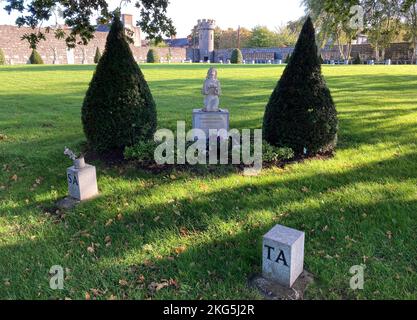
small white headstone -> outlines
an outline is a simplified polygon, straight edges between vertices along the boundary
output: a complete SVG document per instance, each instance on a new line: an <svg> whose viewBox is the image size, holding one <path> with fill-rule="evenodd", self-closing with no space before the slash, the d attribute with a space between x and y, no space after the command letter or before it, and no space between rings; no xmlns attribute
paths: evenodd
<svg viewBox="0 0 417 320"><path fill-rule="evenodd" d="M67 169L67 175L69 195L74 198L81 201L89 199L97 195L98 191L96 175L96 169L94 166L86 164L82 169L78 169L73 166Z"/></svg>
<svg viewBox="0 0 417 320"><path fill-rule="evenodd" d="M279 225L277 225L266 234L263 239L263 276L268 279L275 281L284 286L288 287L292 287L294 283L303 272L304 264L304 248L305 236L304 232Z"/></svg>

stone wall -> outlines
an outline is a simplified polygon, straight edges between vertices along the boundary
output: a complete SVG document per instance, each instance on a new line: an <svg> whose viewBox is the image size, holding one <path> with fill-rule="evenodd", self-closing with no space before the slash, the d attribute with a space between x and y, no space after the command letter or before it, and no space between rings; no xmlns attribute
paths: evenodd
<svg viewBox="0 0 417 320"><path fill-rule="evenodd" d="M108 32L96 32L94 37L87 46L78 46L74 49L68 50L64 40L57 40L54 36L52 32L46 35L47 40L39 42L37 50L41 56L45 64L50 64L54 63L54 49L58 58L56 63L63 64L81 64L84 62L90 64L94 63L94 57L97 46L103 54ZM19 28L15 26L0 25L0 47L4 52L7 64L27 64L31 52L27 40L20 40L24 34L34 32L29 28ZM171 62L182 62L186 57L186 49L180 48L156 48L163 62L166 62L169 54L171 57ZM145 61L149 48L143 47L136 47L131 44L131 48L136 61L141 62Z"/></svg>
<svg viewBox="0 0 417 320"><path fill-rule="evenodd" d="M279 60L285 61L286 57L293 52L294 48L286 47L288 48L245 48L241 49L244 61L245 59L248 64L255 60L255 63L266 63L270 60L273 62ZM390 59L394 62L401 63L410 63L412 56L412 49L410 43L393 43L386 50L385 55L385 59ZM375 59L375 49L369 44L358 44L352 46L352 50L351 57L354 58L358 53L363 61L367 60ZM338 47L327 47L322 49L321 53L324 60L339 60L341 57ZM227 62L231 57L232 49L221 49L214 52L214 62L218 63L219 61ZM192 60L199 63L200 59L199 50L190 48L187 51L187 60Z"/></svg>
<svg viewBox="0 0 417 320"><path fill-rule="evenodd" d="M385 59L390 59L395 62L411 62L412 56L413 51L410 44L405 42L403 43L394 43L389 46L385 52ZM357 44L352 46L351 58L355 58L359 53L360 58L364 61L369 60L375 60L375 49L369 44ZM341 59L341 56L338 47L334 47L332 48L326 48L322 50L322 56L324 60L336 60ZM382 54L380 49L380 56L382 59Z"/></svg>

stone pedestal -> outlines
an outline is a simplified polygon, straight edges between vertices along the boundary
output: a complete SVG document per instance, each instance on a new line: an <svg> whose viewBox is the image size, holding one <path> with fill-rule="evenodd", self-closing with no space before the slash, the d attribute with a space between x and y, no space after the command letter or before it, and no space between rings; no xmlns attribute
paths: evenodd
<svg viewBox="0 0 417 320"><path fill-rule="evenodd" d="M73 166L67 169L67 177L69 194L71 197L80 201L86 200L98 195L98 191L96 175L96 168L91 165L86 165L82 169L78 169Z"/></svg>
<svg viewBox="0 0 417 320"><path fill-rule="evenodd" d="M263 276L268 279L275 281L284 286L288 287L292 287L294 283L303 272L304 256L304 249L305 233L279 225L277 225L266 234L263 239Z"/></svg>
<svg viewBox="0 0 417 320"><path fill-rule="evenodd" d="M220 109L220 112L205 112L200 109L193 109L193 129L200 129L204 131L208 140L209 136L209 129L219 130L223 129L227 132L229 131L229 127L230 117L229 111ZM228 134L224 133L222 135L218 132L218 136L224 139L228 139Z"/></svg>

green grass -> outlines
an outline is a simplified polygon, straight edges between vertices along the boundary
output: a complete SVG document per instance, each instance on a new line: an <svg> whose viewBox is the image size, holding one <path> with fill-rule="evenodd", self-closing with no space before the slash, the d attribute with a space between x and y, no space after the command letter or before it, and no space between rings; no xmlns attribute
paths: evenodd
<svg viewBox="0 0 417 320"><path fill-rule="evenodd" d="M182 172L151 174L130 166L108 168L97 162L100 197L79 206L58 219L51 210L56 200L67 195L65 171L70 162L63 154L64 145L79 150L84 140L80 118L80 107L95 66L11 66L0 68L0 134L8 136L0 139L0 298L13 299L85 298L86 291L94 298L94 288L99 290L97 298L142 299L146 298L235 299L261 298L247 286L248 276L261 270L261 236L278 223L306 231L305 268L315 275L316 282L307 292L307 298L344 299L417 299L417 219L417 148L417 66L346 66L324 67L323 71L336 103L340 120L339 144L336 156L329 160L312 160L278 169L265 169L259 177L245 177L237 172L192 173ZM222 106L231 110L231 128L260 128L266 102L283 70L281 66L223 66L218 66L223 88ZM190 128L192 109L203 105L200 90L208 67L196 65L144 65L143 69L158 106L159 127L175 128L177 120L185 120ZM48 271L52 265L60 265L67 269L64 291L50 290ZM351 266L366 264L364 291L352 291L349 286ZM173 278L179 285L161 289L153 295L148 287L152 282L160 283ZM95 247L94 255L86 250L93 242ZM108 235L113 239L109 247L104 240Z"/></svg>

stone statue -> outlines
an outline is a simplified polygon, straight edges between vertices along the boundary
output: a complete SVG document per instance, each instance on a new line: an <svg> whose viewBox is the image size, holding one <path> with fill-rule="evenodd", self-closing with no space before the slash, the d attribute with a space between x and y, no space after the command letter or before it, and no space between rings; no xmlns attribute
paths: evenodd
<svg viewBox="0 0 417 320"><path fill-rule="evenodd" d="M217 70L213 67L208 70L207 77L205 81L203 86L202 93L204 96L204 107L203 112L219 112L219 97L221 94L221 90L220 83L217 78Z"/></svg>

